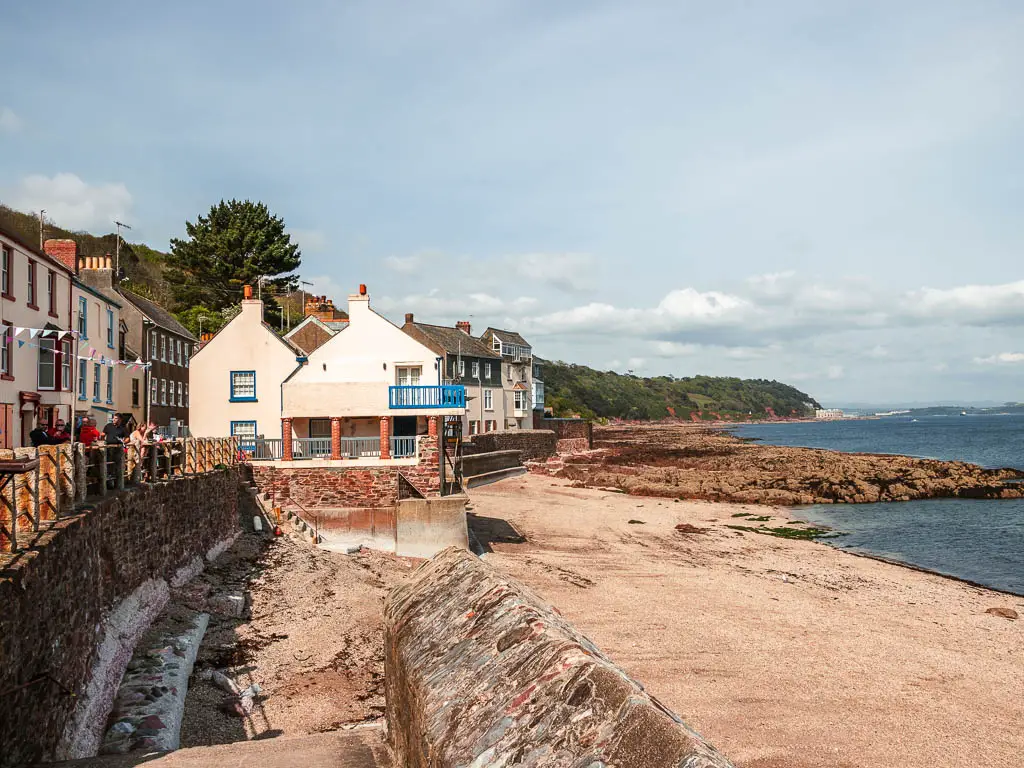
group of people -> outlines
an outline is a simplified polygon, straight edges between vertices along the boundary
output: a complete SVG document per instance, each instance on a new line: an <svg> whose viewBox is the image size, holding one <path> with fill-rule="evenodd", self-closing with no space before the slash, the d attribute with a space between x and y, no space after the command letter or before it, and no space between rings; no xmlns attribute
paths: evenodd
<svg viewBox="0 0 1024 768"><path fill-rule="evenodd" d="M88 447L98 442L108 445L123 445L127 443L139 448L144 444L156 439L157 425L153 422L137 424L133 430L130 422L126 424L120 414L114 414L111 421L100 431L97 427L95 419L87 416L83 417L75 433L75 440ZM61 444L70 441L72 436L68 427L63 419L58 418L52 427L48 429L43 425L38 425L29 435L33 446Z"/></svg>

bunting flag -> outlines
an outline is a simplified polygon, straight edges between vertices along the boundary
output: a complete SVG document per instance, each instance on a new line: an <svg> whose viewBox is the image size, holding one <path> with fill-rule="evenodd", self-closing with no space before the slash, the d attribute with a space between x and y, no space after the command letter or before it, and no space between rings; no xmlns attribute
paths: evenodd
<svg viewBox="0 0 1024 768"><path fill-rule="evenodd" d="M30 331L29 332L30 336L31 339L35 339L36 336L40 333L42 329L31 328L26 330Z"/></svg>

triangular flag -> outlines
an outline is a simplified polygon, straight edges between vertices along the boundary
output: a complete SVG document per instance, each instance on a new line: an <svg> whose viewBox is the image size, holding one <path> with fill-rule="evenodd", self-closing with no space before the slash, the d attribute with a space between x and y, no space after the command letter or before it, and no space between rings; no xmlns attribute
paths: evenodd
<svg viewBox="0 0 1024 768"><path fill-rule="evenodd" d="M14 335L16 336L21 334L26 329L23 327L14 326Z"/></svg>
<svg viewBox="0 0 1024 768"><path fill-rule="evenodd" d="M23 340L18 340L18 344L19 348L23 347L25 343Z"/></svg>
<svg viewBox="0 0 1024 768"><path fill-rule="evenodd" d="M40 329L30 328L29 328L30 338L33 339L37 336L36 335L40 333Z"/></svg>
<svg viewBox="0 0 1024 768"><path fill-rule="evenodd" d="M95 356L96 352L95 348L90 347L88 351L89 355L89 359L91 359Z"/></svg>

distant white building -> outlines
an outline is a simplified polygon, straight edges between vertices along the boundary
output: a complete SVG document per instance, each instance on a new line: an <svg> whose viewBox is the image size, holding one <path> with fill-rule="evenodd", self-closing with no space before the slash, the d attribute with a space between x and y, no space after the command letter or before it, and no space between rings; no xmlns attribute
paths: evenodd
<svg viewBox="0 0 1024 768"><path fill-rule="evenodd" d="M832 420L843 419L845 416L843 409L817 409L815 412L815 418L818 420Z"/></svg>

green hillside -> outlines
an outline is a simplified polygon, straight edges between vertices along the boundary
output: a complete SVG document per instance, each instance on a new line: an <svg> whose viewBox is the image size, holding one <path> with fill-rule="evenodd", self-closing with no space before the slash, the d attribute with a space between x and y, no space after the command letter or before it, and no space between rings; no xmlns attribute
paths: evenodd
<svg viewBox="0 0 1024 768"><path fill-rule="evenodd" d="M615 418L653 420L674 416L689 419L691 413L700 413L702 418L713 419L716 413L723 417L764 418L769 415L766 409L770 408L779 416L808 416L819 405L812 397L792 387L775 381L701 376L682 378L667 376L644 378L612 371L603 372L581 365L543 361L541 367L545 390L545 404L554 410L554 416L569 416L577 414L588 418Z"/></svg>

